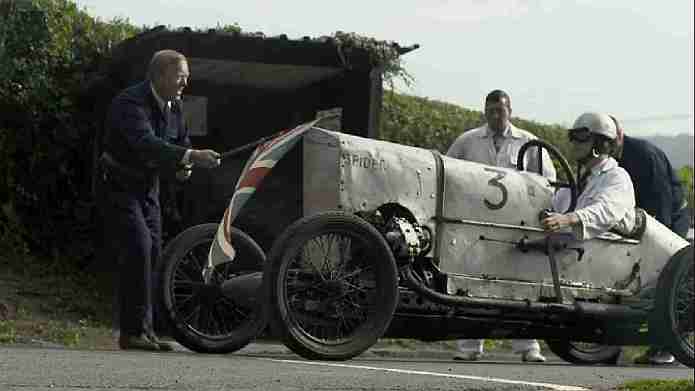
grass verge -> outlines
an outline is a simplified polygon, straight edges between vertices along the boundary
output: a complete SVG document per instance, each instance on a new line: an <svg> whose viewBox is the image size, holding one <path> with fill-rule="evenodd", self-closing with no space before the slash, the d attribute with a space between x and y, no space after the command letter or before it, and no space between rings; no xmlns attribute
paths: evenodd
<svg viewBox="0 0 695 391"><path fill-rule="evenodd" d="M693 381L694 380L684 379L682 380L641 380L628 382L618 387L617 390L622 391L695 391L695 385Z"/></svg>
<svg viewBox="0 0 695 391"><path fill-rule="evenodd" d="M5 344L57 345L70 347L91 349L100 348L113 348L113 340L110 329L111 301L106 288L109 284L86 272L66 267L67 262L38 260L30 256L25 256L18 260L0 257L0 343Z"/></svg>

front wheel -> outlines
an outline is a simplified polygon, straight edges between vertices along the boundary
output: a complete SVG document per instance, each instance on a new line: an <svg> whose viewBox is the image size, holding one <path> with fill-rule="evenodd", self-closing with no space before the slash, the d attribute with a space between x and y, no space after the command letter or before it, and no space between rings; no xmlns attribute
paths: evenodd
<svg viewBox="0 0 695 391"><path fill-rule="evenodd" d="M546 343L551 351L565 361L575 364L591 365L602 364L616 364L618 360L621 350L621 346L602 345L602 344L578 342L566 340L547 340Z"/></svg>
<svg viewBox="0 0 695 391"><path fill-rule="evenodd" d="M333 360L346 360L358 355L373 345L386 330L390 322L397 303L397 270L392 252L383 237L373 226L356 216L340 212L326 212L301 219L290 226L277 240L272 250L264 272L264 284L268 298L269 319L272 329L292 351L308 359Z"/></svg>
<svg viewBox="0 0 695 391"><path fill-rule="evenodd" d="M676 358L679 362L692 368L694 363L694 320L693 303L695 299L693 263L693 246L689 245L676 253L670 260L660 274L657 286L654 318L650 324L650 328L654 328L660 339L657 343L662 343Z"/></svg>
<svg viewBox="0 0 695 391"><path fill-rule="evenodd" d="M231 226L231 241L236 253L234 260L216 265L208 282L203 279L203 270L207 263L208 252L217 232L218 223L196 225L182 232L168 244L163 254L159 297L164 314L174 339L182 345L198 353L228 353L233 352L245 346L262 331L266 324L263 310L260 306L259 300L248 296L254 289L248 289L240 296L224 289L225 283L235 281L261 272L265 259L265 253L248 235ZM258 286L252 294L260 296L260 277Z"/></svg>

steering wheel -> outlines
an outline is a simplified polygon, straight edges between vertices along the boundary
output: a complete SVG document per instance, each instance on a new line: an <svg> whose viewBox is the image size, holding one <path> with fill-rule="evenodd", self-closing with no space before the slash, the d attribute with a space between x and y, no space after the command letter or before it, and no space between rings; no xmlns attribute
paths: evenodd
<svg viewBox="0 0 695 391"><path fill-rule="evenodd" d="M524 170L524 157L529 148L536 146L537 147L539 165L538 170L540 175L543 175L542 156L542 150L546 149L552 158L556 160L560 163L561 169L567 179L567 182L555 181L550 181L551 186L558 188L569 188L571 194L570 207L562 213L569 213L574 210L577 204L578 192L577 183L573 172L567 160L557 148L545 141L536 139L527 142L519 149L517 160L517 170Z"/></svg>

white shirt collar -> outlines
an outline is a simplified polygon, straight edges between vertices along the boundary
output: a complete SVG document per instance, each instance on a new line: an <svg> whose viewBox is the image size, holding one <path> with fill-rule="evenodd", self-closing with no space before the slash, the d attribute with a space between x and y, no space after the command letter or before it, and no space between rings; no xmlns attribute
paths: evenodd
<svg viewBox="0 0 695 391"><path fill-rule="evenodd" d="M510 122L508 126L502 134L503 139L504 138L518 138L519 136L517 130L517 128ZM495 133L492 129L491 130L488 124L486 124L485 127L485 131L481 135L482 138L492 137L496 134Z"/></svg>
<svg viewBox="0 0 695 391"><path fill-rule="evenodd" d="M591 168L591 174L592 176L601 174L614 168L618 166L617 161L611 157L608 157L597 164Z"/></svg>
<svg viewBox="0 0 695 391"><path fill-rule="evenodd" d="M154 87L152 83L150 81L150 87L154 97L158 104L162 112L164 113L166 108L170 108L171 106L171 102L169 101L165 101L159 96Z"/></svg>

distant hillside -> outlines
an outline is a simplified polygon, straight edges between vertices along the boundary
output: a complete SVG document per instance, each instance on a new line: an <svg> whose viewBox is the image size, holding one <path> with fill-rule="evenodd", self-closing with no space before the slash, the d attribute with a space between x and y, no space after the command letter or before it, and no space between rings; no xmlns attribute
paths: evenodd
<svg viewBox="0 0 695 391"><path fill-rule="evenodd" d="M685 165L693 166L694 146L695 136L685 134L681 134L676 136L658 136L642 137L645 139L653 143L664 151L669 158L674 168L679 169Z"/></svg>

